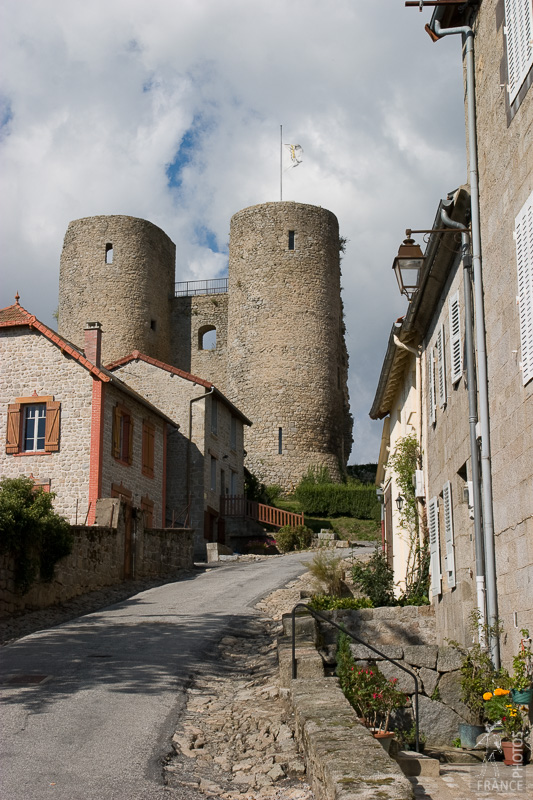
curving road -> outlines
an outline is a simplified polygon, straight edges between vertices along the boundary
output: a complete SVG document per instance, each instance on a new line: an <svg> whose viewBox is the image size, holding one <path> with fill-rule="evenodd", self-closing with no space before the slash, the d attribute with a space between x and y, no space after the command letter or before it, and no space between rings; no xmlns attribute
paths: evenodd
<svg viewBox="0 0 533 800"><path fill-rule="evenodd" d="M5 800L156 800L179 796L162 786L161 760L170 750L170 741L185 700L184 692L191 675L220 638L247 617L258 613L252 608L261 597L305 571L303 563L313 555L299 553L252 563L228 563L186 579L145 591L124 602L24 638L2 648L0 673L2 711L0 799ZM187 800L180 791L179 800Z"/></svg>

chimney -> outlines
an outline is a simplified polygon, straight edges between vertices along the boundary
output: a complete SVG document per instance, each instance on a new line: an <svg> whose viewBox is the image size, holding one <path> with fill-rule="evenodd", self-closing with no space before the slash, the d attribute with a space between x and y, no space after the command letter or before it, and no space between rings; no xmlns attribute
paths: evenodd
<svg viewBox="0 0 533 800"><path fill-rule="evenodd" d="M84 333L84 350L86 358L98 367L101 367L101 347L102 331L100 322L87 322Z"/></svg>

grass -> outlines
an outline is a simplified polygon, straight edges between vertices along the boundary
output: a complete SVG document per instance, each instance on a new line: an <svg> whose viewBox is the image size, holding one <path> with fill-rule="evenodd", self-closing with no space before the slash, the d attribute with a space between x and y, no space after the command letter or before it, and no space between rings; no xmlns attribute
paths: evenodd
<svg viewBox="0 0 533 800"><path fill-rule="evenodd" d="M326 529L334 531L340 539L358 541L381 541L381 525L372 520L359 520L352 517L341 516L335 517L322 517L305 515L305 525L317 533L322 529ZM273 502L276 507L295 513L301 513L301 506L292 496L278 498Z"/></svg>

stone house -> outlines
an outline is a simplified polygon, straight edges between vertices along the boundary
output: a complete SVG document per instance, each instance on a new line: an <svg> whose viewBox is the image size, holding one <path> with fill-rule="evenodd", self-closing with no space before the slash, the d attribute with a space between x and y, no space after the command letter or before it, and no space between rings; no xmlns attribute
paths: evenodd
<svg viewBox="0 0 533 800"><path fill-rule="evenodd" d="M500 619L506 634L500 640L502 661L507 667L520 642L522 628L533 629L533 149L532 145L533 13L529 0L485 0L481 3L437 7L427 30L436 43L444 36L462 33L467 116L470 217L462 215L457 194L440 205L470 227L472 247L466 247L467 260L438 254L451 247L452 234L439 244L439 233L430 235L419 291L412 299L398 337L411 336L421 352L422 436L428 531L431 543L431 591L440 642L448 636L469 642L468 617L476 606L491 620ZM473 368L467 369L467 310L473 309ZM463 300L469 274L473 275L472 302ZM433 228L443 227L442 215L438 213ZM379 401L372 411L386 411ZM493 653L498 660L497 644L493 639ZM474 478L477 465L480 484ZM467 395L472 388L472 407ZM471 250L472 268L467 262Z"/></svg>
<svg viewBox="0 0 533 800"><path fill-rule="evenodd" d="M185 436L171 434L168 438L167 461L167 524L182 523L195 529L195 552L197 556L205 554L205 541L225 542L225 518L220 512L220 496L242 496L244 492L244 427L252 423L210 382L135 350L131 354L107 366L112 375L116 375L178 423Z"/></svg>
<svg viewBox="0 0 533 800"><path fill-rule="evenodd" d="M32 477L36 484L56 494L55 509L72 524L94 523L97 499L105 497L121 498L125 503L128 515L134 514L133 509L143 510L146 527L164 527L167 484L167 440L181 436L176 422L100 365L101 330L98 323L89 323L85 332L85 351L80 350L42 323L21 306L17 297L16 304L0 310L0 355L2 367L0 375L0 436L5 442L0 461L0 476L12 478L23 476Z"/></svg>

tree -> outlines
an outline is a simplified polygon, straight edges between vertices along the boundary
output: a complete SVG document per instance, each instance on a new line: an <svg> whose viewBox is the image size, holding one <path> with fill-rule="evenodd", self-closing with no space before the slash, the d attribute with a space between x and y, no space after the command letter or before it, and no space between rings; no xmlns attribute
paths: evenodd
<svg viewBox="0 0 533 800"><path fill-rule="evenodd" d="M15 573L14 578L16 588L22 593L26 593L35 579L39 576L47 582L53 579L55 562L71 552L73 539L69 523L53 510L54 493L45 493L41 488L36 488L31 479L22 477L13 479L5 479L0 482L0 552L7 553L13 558Z"/></svg>

